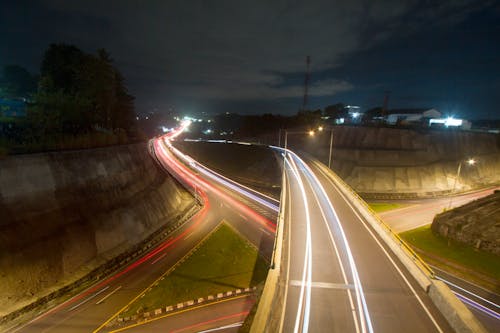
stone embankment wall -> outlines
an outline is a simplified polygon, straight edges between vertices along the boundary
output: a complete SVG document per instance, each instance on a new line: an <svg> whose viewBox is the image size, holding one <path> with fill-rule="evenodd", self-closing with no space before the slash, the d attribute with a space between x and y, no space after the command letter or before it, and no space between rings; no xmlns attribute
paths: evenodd
<svg viewBox="0 0 500 333"><path fill-rule="evenodd" d="M485 251L500 255L500 191L489 196L472 202L457 208L437 215L434 219L431 227L433 231L441 235L472 246Z"/></svg>
<svg viewBox="0 0 500 333"><path fill-rule="evenodd" d="M0 316L29 303L61 286L70 283L145 239L168 222L194 204L193 198L167 174L158 169L148 152L146 144L131 145L89 150L14 156L0 159Z"/></svg>
<svg viewBox="0 0 500 333"><path fill-rule="evenodd" d="M456 186L456 191L465 191L486 185L500 183L500 144L498 135L494 134L460 131L428 130L420 131L405 129L366 127L339 126L334 127L332 163L333 169L352 187L363 196L372 198L388 196L419 197L448 194L453 188L459 163L463 160L460 176ZM325 163L328 163L330 133L327 131L312 138L306 137L289 136L289 141L292 147L295 142L299 148L311 153ZM464 162L469 158L474 158L477 162L473 167Z"/></svg>

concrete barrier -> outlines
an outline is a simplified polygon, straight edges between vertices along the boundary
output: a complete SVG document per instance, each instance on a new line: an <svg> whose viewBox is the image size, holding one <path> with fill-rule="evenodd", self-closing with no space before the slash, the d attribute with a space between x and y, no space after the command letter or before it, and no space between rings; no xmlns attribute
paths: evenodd
<svg viewBox="0 0 500 333"><path fill-rule="evenodd" d="M429 295L432 301L441 312L455 331L458 333L486 333L486 330L462 302L455 296L444 282L434 279L429 291Z"/></svg>
<svg viewBox="0 0 500 333"><path fill-rule="evenodd" d="M313 162L333 179L337 187L348 200L349 204L354 205L361 216L367 221L377 234L391 250L415 279L423 289L427 292L431 284L430 278L434 275L431 269L414 253L408 253L403 248L410 248L398 237L393 233L389 227L383 227L383 222L378 219L371 213L366 204L355 192L332 171L325 166L317 162Z"/></svg>
<svg viewBox="0 0 500 333"><path fill-rule="evenodd" d="M275 299L279 297L278 293L279 289L278 285L279 281L282 262L282 252L284 229L284 216L286 192L286 184L285 177L283 177L282 184L282 188L280 202L280 208L275 239L275 245L273 252L272 262L267 276L262 294L260 298L257 310L250 329L250 333L258 333L270 331L269 325L272 317L272 313L280 310L280 308L272 305L275 304Z"/></svg>

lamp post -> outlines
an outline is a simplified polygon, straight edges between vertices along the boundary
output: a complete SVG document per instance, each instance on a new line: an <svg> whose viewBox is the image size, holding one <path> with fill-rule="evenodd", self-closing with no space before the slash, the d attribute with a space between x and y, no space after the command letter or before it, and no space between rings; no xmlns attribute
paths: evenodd
<svg viewBox="0 0 500 333"><path fill-rule="evenodd" d="M450 199L448 207L448 209L450 209L452 204L453 196L453 195L455 192L458 179L459 179L463 161L460 161L458 165L456 176L455 178L453 187L450 195ZM472 158L471 158L467 160L467 164L471 166L475 164L477 162Z"/></svg>
<svg viewBox="0 0 500 333"><path fill-rule="evenodd" d="M315 133L314 130L304 131L291 131L283 130L285 131L284 144L284 152L283 169L283 173L285 169L285 165L287 150L287 142L288 134L309 134L309 136L314 136ZM281 132L281 129L280 130Z"/></svg>
<svg viewBox="0 0 500 333"><path fill-rule="evenodd" d="M331 160L332 156L333 140L333 128L331 128L330 131L330 142L329 153L328 168L331 169Z"/></svg>
<svg viewBox="0 0 500 333"><path fill-rule="evenodd" d="M332 156L333 142L333 127L328 126L330 127L330 138L329 153L328 164L328 168L331 169L331 160ZM318 129L319 131L323 131L324 127L323 126L319 126Z"/></svg>

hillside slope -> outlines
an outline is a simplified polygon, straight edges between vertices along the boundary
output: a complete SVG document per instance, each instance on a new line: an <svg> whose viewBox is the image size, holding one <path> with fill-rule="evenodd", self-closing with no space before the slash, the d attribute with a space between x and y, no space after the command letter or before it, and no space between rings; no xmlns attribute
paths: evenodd
<svg viewBox="0 0 500 333"><path fill-rule="evenodd" d="M434 219L431 227L434 232L457 241L463 243L473 246L478 249L490 252L500 256L500 191L491 195L446 212L437 215Z"/></svg>
<svg viewBox="0 0 500 333"><path fill-rule="evenodd" d="M88 150L13 156L0 160L0 317L74 281L140 242L194 204L193 198L167 174L159 170L147 151L146 144L130 145Z"/></svg>

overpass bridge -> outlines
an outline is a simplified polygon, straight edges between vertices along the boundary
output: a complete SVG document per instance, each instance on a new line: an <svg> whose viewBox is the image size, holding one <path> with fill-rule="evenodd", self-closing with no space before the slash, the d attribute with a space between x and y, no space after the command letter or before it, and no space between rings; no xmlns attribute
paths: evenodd
<svg viewBox="0 0 500 333"><path fill-rule="evenodd" d="M275 147L284 157L284 169L283 186L275 249L271 267L252 328L253 332L486 332L481 325L464 305L440 281L433 279L432 271L393 234L370 214L359 197L330 170L319 162L312 160L305 162L291 151Z"/></svg>

